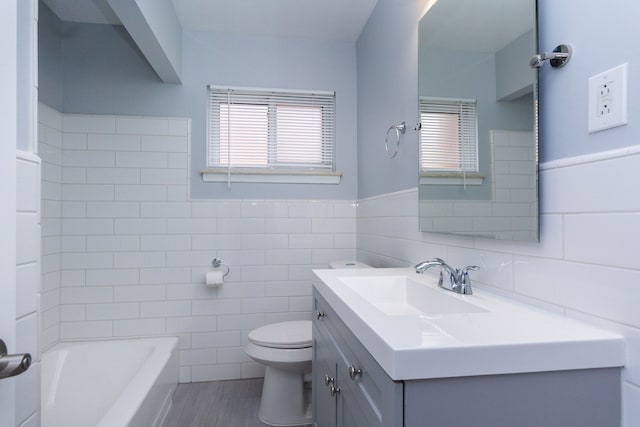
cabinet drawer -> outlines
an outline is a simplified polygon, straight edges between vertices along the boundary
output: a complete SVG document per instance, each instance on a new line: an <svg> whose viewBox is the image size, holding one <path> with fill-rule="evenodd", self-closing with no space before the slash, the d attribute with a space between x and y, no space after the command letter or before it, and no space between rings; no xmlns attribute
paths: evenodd
<svg viewBox="0 0 640 427"><path fill-rule="evenodd" d="M320 295L314 289L314 309L320 316L314 316L314 325L326 336L333 340L339 354L336 369L336 377L344 398L351 405L357 406L361 412L361 419L366 422L362 425L381 426L393 426L402 425L402 383L397 383L392 380Z"/></svg>

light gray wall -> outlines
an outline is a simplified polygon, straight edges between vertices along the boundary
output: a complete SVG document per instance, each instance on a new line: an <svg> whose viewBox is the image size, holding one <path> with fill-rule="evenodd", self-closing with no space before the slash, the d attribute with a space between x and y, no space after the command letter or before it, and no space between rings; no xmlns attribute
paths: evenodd
<svg viewBox="0 0 640 427"><path fill-rule="evenodd" d="M58 18L44 3L39 2L38 39L38 93L39 101L60 111L62 107L62 23Z"/></svg>
<svg viewBox="0 0 640 427"><path fill-rule="evenodd" d="M137 0L136 3L144 15L157 38L157 43L161 45L162 50L167 57L169 62L174 66L179 77L181 76L182 70L182 28L174 9L171 0L160 1L156 0Z"/></svg>
<svg viewBox="0 0 640 427"><path fill-rule="evenodd" d="M571 62L561 69L553 69L547 66L540 73L541 108L540 113L541 160L546 161L633 145L640 143L640 127L638 103L640 96L640 86L637 79L640 63L640 52L636 42L640 34L638 19L640 15L640 3L627 0L612 0L605 3L594 1L567 0L560 2L549 0L539 0L539 50L550 51L559 44L566 43L573 45L574 53ZM628 61L629 91L629 125L593 134L587 133L587 78ZM602 22L611 23L611 31L600 31Z"/></svg>
<svg viewBox="0 0 640 427"><path fill-rule="evenodd" d="M424 8L423 1L379 0L356 44L358 103L358 197L362 198L414 187L418 185L418 134L412 130L418 121L418 69L417 60L418 38L418 21ZM402 138L398 155L394 158L388 158L384 149L385 134L389 126L406 120L409 129Z"/></svg>
<svg viewBox="0 0 640 427"><path fill-rule="evenodd" d="M181 83L182 67L182 28L170 0L108 0L109 5L138 46L149 63L164 83Z"/></svg>
<svg viewBox="0 0 640 427"><path fill-rule="evenodd" d="M241 194L243 197L356 199L357 189L356 78L355 45L350 42L316 42L292 39L258 38L198 33L185 33L185 63L183 77L186 86L195 81L194 94L196 111L192 114L193 122L192 147L195 153L203 153L202 157L193 156L191 176L192 194L197 197ZM230 194L224 184L193 185L201 178L197 171L204 167L204 119L206 97L205 84L215 84L272 88L334 90L336 94L336 169L344 173L339 186L332 185L234 184Z"/></svg>
<svg viewBox="0 0 640 427"><path fill-rule="evenodd" d="M637 144L640 138L640 122L633 120L639 115L636 99L640 99L640 86L634 80L640 58L640 52L633 43L640 32L635 21L640 14L640 3L618 0L608 3L604 19L601 2L539 0L539 45L541 51L549 51L561 43L570 43L574 49L574 55L569 64L561 69L553 69L545 64L540 74L540 158L542 162ZM405 120L411 125L415 124L417 115L417 27L427 0L409 2L398 0L379 0L373 13L356 44L358 65L358 153L359 175L358 191L360 198L417 187L417 133L410 131L405 135L400 155L393 159L387 159L384 154L384 132L390 123ZM587 82L589 77L625 62L629 62L629 125L593 134L587 134ZM603 33L597 30L603 21L615 23L615 31Z"/></svg>
<svg viewBox="0 0 640 427"><path fill-rule="evenodd" d="M417 26L425 1L380 0L356 44L358 111L358 148L356 169L353 122L355 111L353 86L356 79L350 44L333 45L289 40L231 39L192 33L185 36L185 86L161 85L122 31L82 25L65 24L65 97L61 110L65 112L91 112L109 114L179 115L193 117L194 152L204 152L204 85L211 83L294 87L334 88L338 91L339 109L338 135L340 141L347 141L338 149L338 167L346 173L341 186L306 186L236 185L229 193L222 184L201 184L198 172L205 160L195 157L192 171L194 196L227 197L314 197L351 198L357 190L353 175L358 169L358 195L364 197L415 187L417 182L417 134L411 130L404 135L399 155L390 160L384 153L384 135L389 125L405 120L411 129L417 121ZM570 64L560 71L544 66L541 75L540 158L545 161L636 144L640 127L633 119L640 87L631 80L629 88L629 125L600 133L588 134L586 111L588 77L625 61L629 62L629 75L633 76L640 53L626 35L635 33L634 16L638 15L640 4L619 0L613 0L607 16L616 23L618 30L604 37L591 30L599 26L600 5L573 0L557 4L540 0L540 50L551 50L559 43L572 43L575 53ZM312 68L316 61L310 60L308 51L324 53L321 68ZM575 9L580 11L581 19L573 19Z"/></svg>
<svg viewBox="0 0 640 427"><path fill-rule="evenodd" d="M306 40L225 35L212 33L184 32L183 85L162 84L123 28L106 25L78 24L64 22L63 26L64 38L64 63L62 112L68 113L192 117L192 134L191 195L196 198L220 198L355 199L357 182L356 143L356 90L355 45L349 42L318 42ZM340 185L262 184L233 184L229 191L225 183L203 183L199 171L205 167L207 84L290 89L336 90L336 109L337 169L344 173Z"/></svg>
<svg viewBox="0 0 640 427"><path fill-rule="evenodd" d="M63 113L163 115L161 114L177 116L184 109L188 99L179 85L163 84L149 65L123 26L117 26L63 22L64 45L63 60L64 67L63 80L64 89L62 107Z"/></svg>

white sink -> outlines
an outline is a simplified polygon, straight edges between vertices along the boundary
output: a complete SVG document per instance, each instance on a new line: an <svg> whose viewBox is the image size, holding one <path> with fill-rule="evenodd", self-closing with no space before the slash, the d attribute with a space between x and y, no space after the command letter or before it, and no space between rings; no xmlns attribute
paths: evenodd
<svg viewBox="0 0 640 427"><path fill-rule="evenodd" d="M473 295L460 295L438 287L436 274L416 274L413 269L380 268L376 269L356 269L314 270L313 287L352 331L392 379L403 380L599 368L624 365L624 342L620 335L595 328L577 321L502 298L476 286Z"/></svg>
<svg viewBox="0 0 640 427"><path fill-rule="evenodd" d="M423 315L427 316L445 314L474 313L488 311L483 308L463 300L464 296L454 294L448 290L431 288L404 275L395 276L371 276L349 277L337 277L351 289L359 295L368 303L372 305L386 315L392 316Z"/></svg>

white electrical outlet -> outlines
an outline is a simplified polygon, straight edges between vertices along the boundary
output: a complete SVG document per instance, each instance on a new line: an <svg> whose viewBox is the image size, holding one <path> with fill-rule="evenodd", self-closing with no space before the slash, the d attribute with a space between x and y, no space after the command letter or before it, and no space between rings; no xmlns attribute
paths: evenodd
<svg viewBox="0 0 640 427"><path fill-rule="evenodd" d="M588 107L588 130L590 133L614 127L623 125L628 123L627 114L627 63L626 63L589 78Z"/></svg>

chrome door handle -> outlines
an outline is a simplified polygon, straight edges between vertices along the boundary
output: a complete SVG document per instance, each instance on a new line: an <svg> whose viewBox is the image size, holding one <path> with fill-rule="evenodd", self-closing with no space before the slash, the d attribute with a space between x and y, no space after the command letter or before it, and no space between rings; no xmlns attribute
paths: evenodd
<svg viewBox="0 0 640 427"><path fill-rule="evenodd" d="M325 386L329 386L334 384L335 381L336 380L327 374L325 374L324 378Z"/></svg>
<svg viewBox="0 0 640 427"><path fill-rule="evenodd" d="M357 377L361 375L362 375L362 369L358 368L357 368L353 365L351 365L348 370L349 376L351 380L356 380Z"/></svg>
<svg viewBox="0 0 640 427"><path fill-rule="evenodd" d="M331 385L330 389L330 393L331 397L334 397L341 392L341 391L340 387L337 387L333 385Z"/></svg>
<svg viewBox="0 0 640 427"><path fill-rule="evenodd" d="M325 313L320 311L316 311L315 315L316 319L320 320L324 318L326 315Z"/></svg>
<svg viewBox="0 0 640 427"><path fill-rule="evenodd" d="M11 355L7 354L7 347L3 340L0 339L0 379L6 378L18 375L26 371L31 364L31 357L29 353Z"/></svg>

